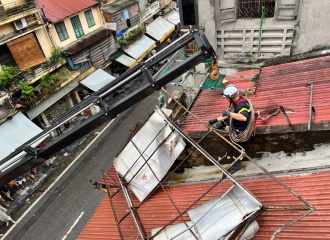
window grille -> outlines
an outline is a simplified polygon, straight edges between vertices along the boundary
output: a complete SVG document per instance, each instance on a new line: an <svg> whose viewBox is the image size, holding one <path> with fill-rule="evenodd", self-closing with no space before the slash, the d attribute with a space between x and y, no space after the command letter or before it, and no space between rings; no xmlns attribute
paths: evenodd
<svg viewBox="0 0 330 240"><path fill-rule="evenodd" d="M69 38L64 22L62 21L63 22L55 23L55 27L60 40L61 41L63 41Z"/></svg>
<svg viewBox="0 0 330 240"><path fill-rule="evenodd" d="M80 16L75 16L70 19L75 33L76 37L79 38L83 36L84 34L81 23L79 17Z"/></svg>
<svg viewBox="0 0 330 240"><path fill-rule="evenodd" d="M95 25L94 16L93 18L92 10L90 9L84 12L85 14L86 20L89 27L91 27Z"/></svg>
<svg viewBox="0 0 330 240"><path fill-rule="evenodd" d="M238 18L261 18L261 16L262 12L260 7L265 6L265 17L268 18L274 17L275 9L275 4L276 0L239 0Z"/></svg>

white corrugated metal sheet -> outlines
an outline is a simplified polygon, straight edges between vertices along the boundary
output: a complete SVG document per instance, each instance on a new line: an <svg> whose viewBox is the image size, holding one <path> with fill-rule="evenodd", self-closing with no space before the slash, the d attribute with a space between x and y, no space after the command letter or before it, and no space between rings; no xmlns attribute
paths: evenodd
<svg viewBox="0 0 330 240"><path fill-rule="evenodd" d="M115 61L117 61L124 65L128 67L132 67L137 64L137 61L134 59L124 54L122 54L122 55L115 59Z"/></svg>
<svg viewBox="0 0 330 240"><path fill-rule="evenodd" d="M146 26L146 33L156 40L161 42L170 34L174 31L175 27L175 25L166 20L162 17L159 17Z"/></svg>
<svg viewBox="0 0 330 240"><path fill-rule="evenodd" d="M180 18L179 11L175 9L172 10L163 16L164 19L176 25L180 23Z"/></svg>
<svg viewBox="0 0 330 240"><path fill-rule="evenodd" d="M207 202L188 212L189 217L195 225L198 232L202 239L215 240L220 239L232 231L252 214L261 209L262 205L252 195L242 188L233 185L226 193Z"/></svg>
<svg viewBox="0 0 330 240"><path fill-rule="evenodd" d="M166 174L176 159L184 149L186 145L181 136L177 132L173 131L158 112L154 112L148 120L134 136L117 157L114 161L114 166L119 174L128 182L131 189L141 203L159 183L159 182ZM172 111L170 110L166 110L168 116ZM148 164L145 164L146 160Z"/></svg>
<svg viewBox="0 0 330 240"><path fill-rule="evenodd" d="M80 83L92 90L95 91L97 91L106 85L111 82L116 78L103 70L101 69L99 69L94 72L81 81Z"/></svg>
<svg viewBox="0 0 330 240"><path fill-rule="evenodd" d="M141 38L134 43L130 45L127 49L124 49L125 52L132 57L138 61L141 61L145 55L146 55L155 47L156 47L155 41L148 37L144 35Z"/></svg>
<svg viewBox="0 0 330 240"><path fill-rule="evenodd" d="M30 120L23 114L20 112L14 115L12 119L7 121L0 125L1 138L0 139L0 161L6 157L11 153L15 151L15 149L31 139L41 132L43 130L40 128ZM0 171L6 168L26 155L26 153L22 152L12 159L0 165ZM35 147L42 142L46 138L43 138L30 145L33 147Z"/></svg>

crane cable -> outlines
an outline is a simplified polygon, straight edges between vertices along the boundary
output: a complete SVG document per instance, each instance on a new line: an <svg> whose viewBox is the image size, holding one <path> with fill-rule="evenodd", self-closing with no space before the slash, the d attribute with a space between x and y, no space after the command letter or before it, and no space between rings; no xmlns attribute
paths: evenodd
<svg viewBox="0 0 330 240"><path fill-rule="evenodd" d="M248 91L249 90L251 81L253 77L254 66L257 59L260 55L261 42L262 28L263 23L265 19L265 10L266 10L265 6L262 6L261 9L261 16L259 28L258 41L258 46L257 50L253 56L252 63L251 76L249 80L248 86L245 92L245 96L247 97Z"/></svg>
<svg viewBox="0 0 330 240"><path fill-rule="evenodd" d="M254 107L253 106L251 101L247 96L247 95L252 77L254 68L254 65L256 61L258 56L260 55L261 41L262 27L265 17L265 6L261 7L262 14L261 12L261 17L259 29L258 46L257 52L256 52L252 61L251 78L250 76L248 87L245 92L245 96L248 103L251 109L249 122L247 127L243 132L237 133L234 129L232 123L232 117L230 120L229 136L231 140L233 143L242 142L248 141L250 137L254 134L256 126L255 115ZM233 109L233 105L231 111L235 110Z"/></svg>

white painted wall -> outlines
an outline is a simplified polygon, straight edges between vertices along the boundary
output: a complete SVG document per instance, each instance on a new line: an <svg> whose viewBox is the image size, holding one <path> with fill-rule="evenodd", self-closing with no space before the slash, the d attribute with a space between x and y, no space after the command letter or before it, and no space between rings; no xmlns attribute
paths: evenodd
<svg viewBox="0 0 330 240"><path fill-rule="evenodd" d="M328 24L330 21L330 16L329 12L330 6L330 1L326 0L321 1L311 0L301 0L300 4L299 15L299 24L297 28L296 36L294 44L293 53L299 53L311 51L311 50L323 47L330 47L330 33Z"/></svg>

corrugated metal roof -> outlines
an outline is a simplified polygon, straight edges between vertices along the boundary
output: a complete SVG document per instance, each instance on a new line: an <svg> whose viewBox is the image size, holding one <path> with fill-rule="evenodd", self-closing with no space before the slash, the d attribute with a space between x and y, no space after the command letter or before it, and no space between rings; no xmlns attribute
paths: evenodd
<svg viewBox="0 0 330 240"><path fill-rule="evenodd" d="M330 239L330 185L328 180L330 177L330 171L305 175L290 176L278 178L314 206L316 210L278 234L276 239ZM208 182L197 184L189 184L166 187L166 191L171 197L177 208L176 210L163 190L158 190L142 205L138 209L139 216L149 236L151 233L151 229L164 226L170 220L179 215L177 209L182 211L198 197L202 195L213 183ZM240 181L245 187L261 201L268 206L297 205L303 206L301 202L281 186L275 184L271 178L256 178L252 179L245 179ZM100 205L78 238L79 239L120 239L108 197L106 195ZM274 232L290 222L305 211L299 210L272 210L268 209L256 219L260 228L256 235L253 239L270 239ZM132 218L128 218L120 224L125 239L138 238L136 227ZM123 216L126 212L128 208L122 193L113 198L116 212L119 216ZM222 183L208 193L201 203L221 194L232 183L228 181ZM185 214L183 219L188 220L188 216ZM113 175L113 170L110 170L109 175Z"/></svg>
<svg viewBox="0 0 330 240"><path fill-rule="evenodd" d="M118 0L106 5L103 5L102 10L109 13L115 13L133 4L138 2L138 0Z"/></svg>
<svg viewBox="0 0 330 240"><path fill-rule="evenodd" d="M84 36L77 41L74 42L64 47L62 51L67 54L72 55L84 49L102 39L110 35L113 31L102 27Z"/></svg>
<svg viewBox="0 0 330 240"><path fill-rule="evenodd" d="M314 106L316 112L315 116L314 123L330 122L330 111L327 111L328 102L326 98L325 89L330 89L330 56L316 58L266 67L261 72L259 82L256 89L256 94L251 96L252 102L256 111L260 111L262 118L266 117L273 110L281 106L288 112L288 116L292 124L308 124L310 93L310 86L305 85L312 81L314 85L312 106ZM206 122L211 119L221 115L222 109L228 109L228 102L221 97L220 91L212 90L201 90L190 110L195 115L202 120ZM202 124L198 122L189 114L180 127L186 132L205 131L207 128ZM265 122L261 120L257 122L258 126L289 126L282 113L280 113ZM241 78L231 78L229 76L225 78L229 81L225 84L235 83L239 89L244 90L249 89L253 92L254 82ZM232 75L237 77L238 76L253 77L257 71L251 74L251 70L246 70Z"/></svg>
<svg viewBox="0 0 330 240"><path fill-rule="evenodd" d="M93 6L99 4L97 1L93 0L40 0L36 0L36 2L38 6L42 11L41 11L50 22L55 23L68 17Z"/></svg>

